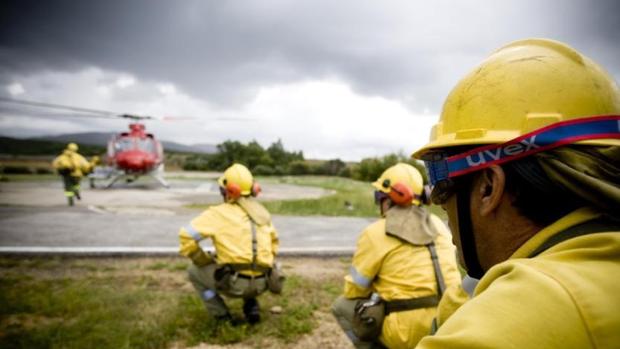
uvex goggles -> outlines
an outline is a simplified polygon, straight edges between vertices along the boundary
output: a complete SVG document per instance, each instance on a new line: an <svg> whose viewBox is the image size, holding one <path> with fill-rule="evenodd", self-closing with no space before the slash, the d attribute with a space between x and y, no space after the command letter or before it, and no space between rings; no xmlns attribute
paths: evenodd
<svg viewBox="0 0 620 349"><path fill-rule="evenodd" d="M453 178L485 168L493 165L500 164L528 156L536 153L584 140L603 139L620 139L620 115L587 117L559 122L536 130L518 137L505 143L481 146L460 154L449 156L447 152L434 150L427 153L422 156L426 166L430 182L438 190L433 190L433 203L444 201L448 198L437 196L442 192L446 194L454 187Z"/></svg>
<svg viewBox="0 0 620 349"><path fill-rule="evenodd" d="M388 194L378 190L375 190L374 195L375 204L380 204L382 200L389 198L389 196Z"/></svg>

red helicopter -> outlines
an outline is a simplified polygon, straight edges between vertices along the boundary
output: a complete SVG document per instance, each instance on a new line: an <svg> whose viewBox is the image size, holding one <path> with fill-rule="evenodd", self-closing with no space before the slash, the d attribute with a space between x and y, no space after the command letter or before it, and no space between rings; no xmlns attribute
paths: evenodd
<svg viewBox="0 0 620 349"><path fill-rule="evenodd" d="M91 117L116 118L122 118L134 120L129 125L129 132L122 132L113 136L108 142L107 149L106 166L99 166L94 169L93 173L89 174L90 185L94 188L98 180L106 180L105 188L109 188L120 179L124 177L127 182L131 182L144 175L151 176L166 188L170 187L163 177L164 169L164 151L161 144L152 133L147 133L144 124L138 121L147 119L164 120L176 120L188 118L156 118L149 116L144 116L125 114L117 114L112 112L54 104L14 99L0 97L0 102L4 102L26 106L55 109L71 112L75 114L64 116L83 116L84 113Z"/></svg>
<svg viewBox="0 0 620 349"><path fill-rule="evenodd" d="M97 167L94 172L89 175L91 187L96 187L95 181L99 179L109 180L105 188L111 187L118 180L125 177L126 181L130 182L143 175L149 175L155 179L166 188L170 187L163 177L164 167L164 160L163 147L153 134L145 132L145 125L139 122L129 123L129 132L124 132L114 135L109 141L107 147L107 161L108 167ZM122 115L121 117L138 120L147 118L131 115Z"/></svg>

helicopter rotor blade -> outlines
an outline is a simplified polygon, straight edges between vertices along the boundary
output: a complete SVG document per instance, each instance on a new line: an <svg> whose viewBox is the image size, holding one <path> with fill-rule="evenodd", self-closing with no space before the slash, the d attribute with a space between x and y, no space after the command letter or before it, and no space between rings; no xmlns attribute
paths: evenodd
<svg viewBox="0 0 620 349"><path fill-rule="evenodd" d="M63 105L57 104L40 102L25 100L8 98L4 97L0 97L0 102L13 104L34 107L45 108L68 111L85 113L94 114L93 117L113 118L117 118L119 114L113 112L93 109L77 107Z"/></svg>
<svg viewBox="0 0 620 349"><path fill-rule="evenodd" d="M163 117L131 114L126 114L109 111L87 108L77 107L59 104L34 101L10 98L0 96L0 104L11 104L15 106L21 106L43 108L69 112L74 112L71 114L62 116L77 117L84 116L75 113L83 113L89 117L93 117L113 119L118 118L137 120L177 121L198 121L201 119L196 117L170 116L161 116ZM216 117L205 121L216 122L251 122L256 120L252 118L236 117Z"/></svg>
<svg viewBox="0 0 620 349"><path fill-rule="evenodd" d="M130 114L119 114L118 117L134 120L157 120L159 119L151 116L145 116Z"/></svg>

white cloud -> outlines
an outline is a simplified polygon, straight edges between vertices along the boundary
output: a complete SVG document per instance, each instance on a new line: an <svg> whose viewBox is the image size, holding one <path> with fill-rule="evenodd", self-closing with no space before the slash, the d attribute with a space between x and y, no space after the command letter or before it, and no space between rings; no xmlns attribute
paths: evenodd
<svg viewBox="0 0 620 349"><path fill-rule="evenodd" d="M157 85L157 88L161 94L166 95L172 95L176 93L176 88L173 84L169 83L162 83Z"/></svg>
<svg viewBox="0 0 620 349"><path fill-rule="evenodd" d="M305 81L261 87L251 101L234 109L217 109L207 102L188 95L171 83L144 81L134 78L128 84L127 75L93 68L74 73L47 73L24 77L20 80L27 90L27 99L87 108L156 116L195 117L194 121L164 122L147 122L147 128L159 138L187 144L198 143L216 144L228 139L239 140L245 142L255 139L266 146L280 138L289 150L303 150L307 158L340 158L346 160L358 160L364 157L384 155L389 152L403 151L408 154L426 141L430 127L437 118L423 111L416 115L408 110L399 101L357 94L345 83L337 80ZM4 112L0 124L8 132L23 134L25 129L30 129L30 133L38 135L88 131L112 132L124 130L125 121L76 118L64 118L38 123L23 117L16 117Z"/></svg>
<svg viewBox="0 0 620 349"><path fill-rule="evenodd" d="M259 92L255 100L245 108L245 113L267 124L259 139L266 137L267 139L282 138L285 145L297 149L303 149L308 157L328 158L339 157L348 160L357 160L363 157L380 155L401 150L407 153L423 144L428 138L428 132L436 117L412 114L400 102L379 97L368 97L354 93L346 84L336 81L312 81L262 88Z"/></svg>
<svg viewBox="0 0 620 349"><path fill-rule="evenodd" d="M135 78L131 76L122 76L118 78L115 83L119 88L123 89L134 85L136 82Z"/></svg>
<svg viewBox="0 0 620 349"><path fill-rule="evenodd" d="M12 97L15 97L25 93L25 90L23 86L19 83L13 83L9 85L8 85L6 89Z"/></svg>

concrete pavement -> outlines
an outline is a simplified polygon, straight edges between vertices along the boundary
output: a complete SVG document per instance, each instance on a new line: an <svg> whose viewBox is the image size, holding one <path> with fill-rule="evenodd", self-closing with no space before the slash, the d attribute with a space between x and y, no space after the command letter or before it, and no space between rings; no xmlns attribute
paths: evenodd
<svg viewBox="0 0 620 349"><path fill-rule="evenodd" d="M176 254L178 244L177 231L201 211L186 208L182 205L197 202L218 202L217 187L210 182L172 181L173 189L132 187L109 190L85 190L83 194L84 200L74 207L66 207L59 181L0 183L0 253L39 254L43 253L62 254ZM306 217L274 215L273 222L280 234L281 247L284 254L352 254L358 234L364 227L375 219L368 218L310 216ZM295 197L316 197L330 193L318 188L303 187L288 185L269 184L265 187L266 197L279 195L284 198L292 193Z"/></svg>

